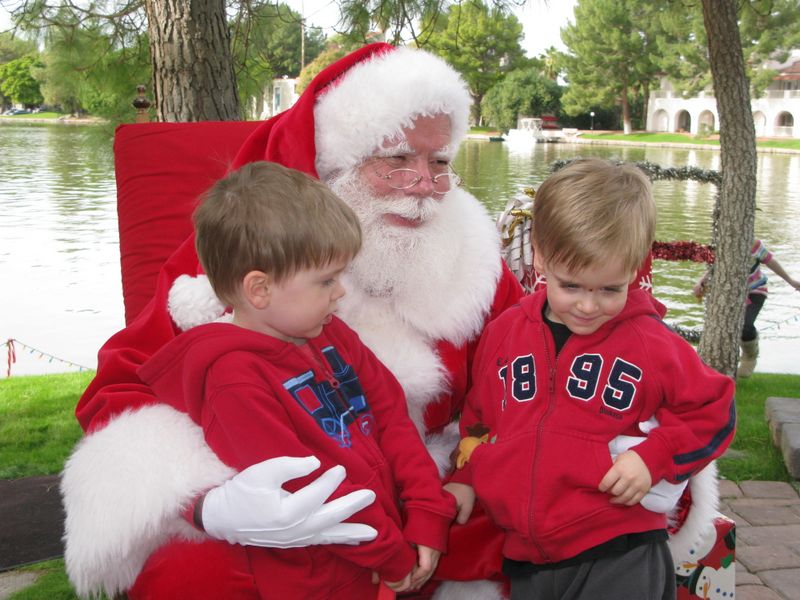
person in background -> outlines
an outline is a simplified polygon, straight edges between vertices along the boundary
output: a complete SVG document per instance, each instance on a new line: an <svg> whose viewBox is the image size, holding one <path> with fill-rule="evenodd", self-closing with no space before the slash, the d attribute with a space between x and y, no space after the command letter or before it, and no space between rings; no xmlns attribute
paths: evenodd
<svg viewBox="0 0 800 600"><path fill-rule="evenodd" d="M753 262L750 268L747 281L747 296L746 300L744 322L741 334L741 351L740 360L737 371L737 377L747 378L751 376L755 369L759 352L759 337L755 322L766 300L768 292L766 276L761 269L762 264L778 275L796 290L800 290L800 281L793 279L782 266L761 240L756 239L750 252ZM706 291L710 274L708 269L698 280L693 287L693 293L697 299L702 299Z"/></svg>
<svg viewBox="0 0 800 600"><path fill-rule="evenodd" d="M649 180L636 166L589 159L575 161L547 178L537 190L533 207L532 244L536 271L546 276L547 287L527 297L487 325L476 352L471 387L460 423L463 437L457 462L462 466L445 487L456 495L461 517L479 498L496 524L504 530L504 572L510 577L511 600L599 600L623 598L676 598L675 570L667 542L666 515L642 505L654 482L682 483L725 451L735 432L734 382L703 363L692 347L664 324L646 292L628 289L652 244L657 214ZM613 457L608 446L619 436L640 436L639 443Z"/></svg>

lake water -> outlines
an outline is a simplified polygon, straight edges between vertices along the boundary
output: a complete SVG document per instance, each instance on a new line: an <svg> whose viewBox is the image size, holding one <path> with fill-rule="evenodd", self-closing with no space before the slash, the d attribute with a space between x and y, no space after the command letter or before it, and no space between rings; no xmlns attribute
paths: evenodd
<svg viewBox="0 0 800 600"><path fill-rule="evenodd" d="M83 368L95 368L97 348L123 324L111 138L108 132L96 127L52 125L43 126L0 124L0 313L0 345L10 338L15 340L17 362L12 367L12 375L73 371ZM555 160L588 155L651 162L664 166L694 165L706 169L719 167L719 153L707 150L562 144L542 144L518 150L501 143L467 141L462 148L455 165L466 186L496 213L504 207L507 199L527 186L537 187ZM790 274L800 278L800 155L759 154L758 211L755 228ZM800 374L800 297L776 275L770 275L770 296L757 323L762 335L762 355L757 366L760 371ZM659 207L658 239L709 242L714 189L706 183L657 182L654 187ZM691 285L704 269L702 264L656 261L654 271L655 294L670 308L667 320L690 328L702 325L703 308L691 295ZM7 346L0 346L0 377L6 377Z"/></svg>

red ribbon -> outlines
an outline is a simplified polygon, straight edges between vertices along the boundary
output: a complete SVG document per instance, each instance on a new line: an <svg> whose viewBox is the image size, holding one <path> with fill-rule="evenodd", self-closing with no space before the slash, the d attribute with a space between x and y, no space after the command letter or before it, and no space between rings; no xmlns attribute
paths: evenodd
<svg viewBox="0 0 800 600"><path fill-rule="evenodd" d="M16 362L16 356L14 344L14 340L10 337L7 341L7 345L8 349L7 354L7 377L11 377L11 368L12 364Z"/></svg>

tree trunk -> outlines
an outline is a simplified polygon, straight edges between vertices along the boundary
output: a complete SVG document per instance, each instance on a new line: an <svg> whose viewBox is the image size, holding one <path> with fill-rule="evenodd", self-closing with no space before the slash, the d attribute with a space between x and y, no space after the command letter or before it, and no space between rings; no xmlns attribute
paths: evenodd
<svg viewBox="0 0 800 600"><path fill-rule="evenodd" d="M483 95L475 94L470 94L473 100L471 109L472 117L472 125L480 127L482 124L482 109L481 104Z"/></svg>
<svg viewBox="0 0 800 600"><path fill-rule="evenodd" d="M650 92L649 87L650 85L648 81L644 81L642 92L644 100L643 99L642 120L642 130L647 130L648 126L647 119L649 107L649 94Z"/></svg>
<svg viewBox="0 0 800 600"><path fill-rule="evenodd" d="M230 49L230 36L225 16L225 0L145 0L147 14L153 76L153 83L157 120L171 122L184 122L210 120L236 120L240 118L239 102Z"/></svg>
<svg viewBox="0 0 800 600"><path fill-rule="evenodd" d="M632 133L632 130L630 114L630 108L628 98L628 88L626 85L622 91L621 98L622 109L623 129L623 133L626 135Z"/></svg>
<svg viewBox="0 0 800 600"><path fill-rule="evenodd" d="M717 230L712 237L717 250L710 291L706 304L705 325L699 348L700 354L707 363L722 373L735 375L746 294L746 281L754 232L755 202L757 163L754 124L752 116L748 81L745 73L741 42L737 22L736 0L702 0L703 16L708 42L710 64L719 115L722 181L717 204Z"/></svg>

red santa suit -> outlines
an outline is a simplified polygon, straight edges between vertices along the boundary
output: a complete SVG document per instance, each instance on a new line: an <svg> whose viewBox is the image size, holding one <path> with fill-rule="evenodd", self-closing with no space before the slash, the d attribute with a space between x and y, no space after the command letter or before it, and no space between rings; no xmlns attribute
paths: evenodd
<svg viewBox="0 0 800 600"><path fill-rule="evenodd" d="M166 563L175 593L209 597L253 597L247 582L246 567L234 546L211 540L183 519L182 510L204 491L222 483L235 474L204 443L201 429L184 413L157 402L151 389L137 376L137 368L181 331L220 318L224 311L201 272L191 238L170 257L159 274L153 299L128 327L111 338L99 352L98 374L79 402L76 413L87 434L66 464L62 485L65 507L65 558L69 577L80 595L103 590L112 596L133 586L145 598L149 589L163 589ZM477 199L462 189L454 189L441 200L447 218L437 225L438 247L425 261L430 278L416 289L398 289L391 296L375 297L345 277L346 294L339 314L396 376L406 393L410 413L442 471L459 437L453 420L459 412L468 383L468 361L484 323L520 298L521 286L501 261L499 237L489 215ZM272 160L322 178L349 167L378 150L385 139L397 136L417 115L450 114L453 154L466 131L470 99L463 81L444 61L423 52L374 43L346 57L319 74L293 108L264 123L247 141L233 167L254 160ZM468 525L452 527L449 553L441 559L437 577L466 580L480 579L500 574L500 535L480 513ZM212 581L218 572L220 581L239 581L237 592L186 588L194 580ZM496 598L495 586L486 591Z"/></svg>

